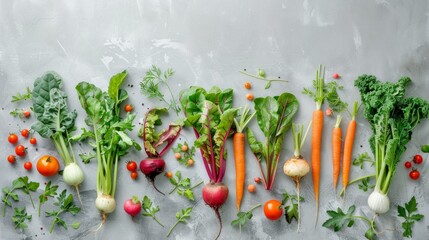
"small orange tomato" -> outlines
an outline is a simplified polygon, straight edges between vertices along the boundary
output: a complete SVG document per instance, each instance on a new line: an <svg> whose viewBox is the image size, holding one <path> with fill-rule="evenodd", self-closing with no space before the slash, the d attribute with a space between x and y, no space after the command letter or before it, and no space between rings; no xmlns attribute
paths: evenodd
<svg viewBox="0 0 429 240"><path fill-rule="evenodd" d="M267 218L271 220L277 220L283 215L283 211L282 207L281 202L275 199L271 199L264 204L264 213Z"/></svg>
<svg viewBox="0 0 429 240"><path fill-rule="evenodd" d="M29 143L33 145L37 144L37 139L33 137L31 138L30 138L29 142L31 142Z"/></svg>
<svg viewBox="0 0 429 240"><path fill-rule="evenodd" d="M193 159L189 159L187 162L188 166L190 166L194 164L194 160Z"/></svg>
<svg viewBox="0 0 429 240"><path fill-rule="evenodd" d="M30 111L26 110L23 111L23 115L25 118L29 118L31 115Z"/></svg>
<svg viewBox="0 0 429 240"><path fill-rule="evenodd" d="M138 178L138 174L135 170L133 173L132 171L130 175L132 179L137 179Z"/></svg>
<svg viewBox="0 0 429 240"><path fill-rule="evenodd" d="M165 173L165 176L170 179L171 177L172 179L173 173L169 171L170 172Z"/></svg>
<svg viewBox="0 0 429 240"><path fill-rule="evenodd" d="M47 177L56 175L58 173L60 166L59 162L55 157L47 155L43 156L38 160L38 161L36 165L37 171L42 175Z"/></svg>
<svg viewBox="0 0 429 240"><path fill-rule="evenodd" d="M244 85L245 88L247 89L251 89L252 86L250 82L246 82Z"/></svg>
<svg viewBox="0 0 429 240"><path fill-rule="evenodd" d="M130 104L126 104L124 108L125 112L132 112L133 110L133 106Z"/></svg>
<svg viewBox="0 0 429 240"><path fill-rule="evenodd" d="M252 101L254 99L254 95L252 93L248 93L247 95L246 93L246 99L250 101Z"/></svg>
<svg viewBox="0 0 429 240"><path fill-rule="evenodd" d="M188 150L188 146L186 145L182 145L181 151L182 150L184 152L186 152Z"/></svg>
<svg viewBox="0 0 429 240"><path fill-rule="evenodd" d="M181 158L181 154L179 153L175 153L175 155L174 155L176 159L180 159Z"/></svg>
<svg viewBox="0 0 429 240"><path fill-rule="evenodd" d="M249 184L247 189L249 189L247 190L251 193L255 192L256 188L255 185L251 184Z"/></svg>

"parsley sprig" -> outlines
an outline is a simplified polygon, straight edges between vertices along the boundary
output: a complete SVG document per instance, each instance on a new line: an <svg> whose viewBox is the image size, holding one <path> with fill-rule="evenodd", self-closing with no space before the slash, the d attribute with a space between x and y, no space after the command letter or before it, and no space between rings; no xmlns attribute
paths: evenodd
<svg viewBox="0 0 429 240"><path fill-rule="evenodd" d="M168 105L168 109L171 109L175 111L177 115L181 112L179 105L175 99L170 87L168 81L174 74L173 69L169 68L163 72L161 69L153 65L146 73L145 77L143 79L140 84L141 92L146 95L150 98L157 98L162 101ZM170 100L168 101L163 94L160 89L160 84L165 85L168 90L170 94Z"/></svg>
<svg viewBox="0 0 429 240"><path fill-rule="evenodd" d="M28 226L28 225L24 222L29 221L32 219L32 216L28 214L25 207L24 207L20 209L18 208L14 208L14 215L12 216L12 220L14 224L15 229L19 228L19 229L23 230L29 227Z"/></svg>
<svg viewBox="0 0 429 240"><path fill-rule="evenodd" d="M157 222L160 226L164 227L164 226L156 217L156 213L160 210L159 206L154 206L153 202L152 201L149 197L145 195L143 198L142 203L142 211L143 209L142 215L145 217L150 217Z"/></svg>
<svg viewBox="0 0 429 240"><path fill-rule="evenodd" d="M408 238L412 238L412 226L413 228L415 222L420 220L425 216L417 213L417 208L418 204L414 196L413 196L409 202L405 203L404 207L398 205L397 209L398 213L398 216L404 218L405 220L402 224L402 228L404 229L403 236Z"/></svg>
<svg viewBox="0 0 429 240"><path fill-rule="evenodd" d="M300 197L299 200L297 195L292 195L286 192L286 193L283 194L282 206L284 207L285 211L285 217L286 221L290 224L294 218L298 223L300 218L299 213L299 203L304 201L304 197ZM287 205L288 201L291 204Z"/></svg>
<svg viewBox="0 0 429 240"><path fill-rule="evenodd" d="M177 193L181 196L185 196L188 200L194 201L194 194L192 190L199 186L204 182L202 181L200 182L194 186L191 186L191 182L190 178L182 178L181 172L177 171L173 177L169 179L171 184L175 186L170 192L169 194L170 194L174 193L177 189Z"/></svg>
<svg viewBox="0 0 429 240"><path fill-rule="evenodd" d="M63 213L69 213L73 215L73 216L80 212L81 209L74 204L73 201L73 196L74 195L70 194L67 195L67 190L63 190L57 197L57 201L53 205L58 207L58 209L50 211L51 212L46 212L46 217L53 217L54 219L52 222L50 229L51 234L53 230L55 225L58 225L63 227L68 230L67 225L64 220L60 217Z"/></svg>
<svg viewBox="0 0 429 240"><path fill-rule="evenodd" d="M31 99L31 93L32 93L30 88L28 87L26 87L26 92L22 94L18 92L16 95L12 96L12 98L11 102L17 102Z"/></svg>
<svg viewBox="0 0 429 240"><path fill-rule="evenodd" d="M169 237L176 226L180 223L186 223L188 218L189 220L191 216L191 214L193 208L192 207L188 207L190 208L183 209L180 211L176 213L176 217L177 221L172 227L169 231L167 235L167 237Z"/></svg>
<svg viewBox="0 0 429 240"><path fill-rule="evenodd" d="M12 198L15 202L19 201L19 197L17 193L14 191L18 190L22 191L24 193L29 196L31 202L34 209L34 203L30 192L36 192L40 184L37 182L29 182L29 180L27 176L24 177L20 177L14 180L11 187L4 187L2 190L3 194L2 201L4 203L3 212L3 217L5 216L6 212L6 208L7 206L12 207L12 203L11 200Z"/></svg>
<svg viewBox="0 0 429 240"><path fill-rule="evenodd" d="M253 210L254 210L259 207L263 205L262 204L258 204L254 206L253 206L250 210L245 212L241 212L241 211L237 213L237 219L233 220L231 223L232 226L238 226L241 232L241 227L245 225L248 221L252 219L253 215Z"/></svg>
<svg viewBox="0 0 429 240"><path fill-rule="evenodd" d="M46 184L44 192L40 195L39 194L39 199L38 214L40 218L41 206L46 202L47 202L49 197L55 197L57 194L58 185L51 185L51 181L50 181Z"/></svg>

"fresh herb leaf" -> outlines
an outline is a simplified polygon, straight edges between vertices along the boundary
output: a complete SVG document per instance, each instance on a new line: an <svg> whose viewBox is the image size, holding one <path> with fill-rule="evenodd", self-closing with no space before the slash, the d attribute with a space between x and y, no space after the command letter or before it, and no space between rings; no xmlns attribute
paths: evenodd
<svg viewBox="0 0 429 240"><path fill-rule="evenodd" d="M176 160L181 164L186 166L187 167L191 166L188 161L190 160L194 160L194 157L196 149L195 146L189 147L189 144L185 141L183 144L181 143L178 144L177 147L173 148L173 152L176 153L180 153L181 155L181 157ZM182 147L185 146L187 147L187 151L182 151Z"/></svg>
<svg viewBox="0 0 429 240"><path fill-rule="evenodd" d="M182 196L184 196L188 199L192 201L194 201L194 195L192 190L197 187L201 185L203 181L200 182L196 185L191 187L191 182L190 178L182 178L181 172L177 171L172 178L169 179L171 184L175 186L169 194L171 194L175 191L177 190L177 193Z"/></svg>
<svg viewBox="0 0 429 240"><path fill-rule="evenodd" d="M304 199L305 198L301 197L300 196L299 201L297 195L293 195L289 194L287 192L283 194L282 205L284 207L285 211L285 217L286 221L290 224L294 218L298 223L299 221L299 206L298 201L303 203ZM288 206L287 203L290 202L290 203Z"/></svg>
<svg viewBox="0 0 429 240"><path fill-rule="evenodd" d="M353 165L356 166L360 166L361 169L365 168L364 167L364 163L366 162L371 163L371 165L372 167L375 163L375 161L371 158L367 152L366 152L358 155L353 161Z"/></svg>
<svg viewBox="0 0 429 240"><path fill-rule="evenodd" d="M345 226L349 227L349 228L353 226L356 219L360 219L363 220L369 224L370 226L369 230L366 231L365 236L366 238L370 240L374 240L376 236L375 227L375 223L374 221L362 216L357 216L353 215L353 214L355 210L355 206L353 205L346 211L348 212L343 212L341 208L338 208L337 211L329 210L328 209L327 214L331 217L326 221L324 222L322 226L328 228L332 229L336 232L342 230Z"/></svg>
<svg viewBox="0 0 429 240"><path fill-rule="evenodd" d="M79 222L75 222L73 223L72 223L71 227L76 230L80 228L81 223Z"/></svg>
<svg viewBox="0 0 429 240"><path fill-rule="evenodd" d="M16 229L18 228L22 230L28 228L28 225L24 222L29 221L32 219L32 216L28 214L25 207L24 207L20 209L18 208L14 208L14 215L12 216L12 220Z"/></svg>
<svg viewBox="0 0 429 240"><path fill-rule="evenodd" d="M362 178L361 183L358 184L359 189L364 190L362 191L366 192L370 189L374 189L375 185L376 184L371 184L370 181L371 181L371 177L368 177L363 179Z"/></svg>
<svg viewBox="0 0 429 240"><path fill-rule="evenodd" d="M16 190L20 190L24 193L28 195L32 204L32 205L34 209L34 203L30 192L36 192L39 186L39 183L35 182L28 182L29 180L27 176L24 177L20 177L16 179L12 182L12 187L3 187L2 191L4 195L2 199L3 204L4 202L3 213L3 218L5 215L7 206L11 207L13 205L12 204L9 198L12 198L15 202L20 200L18 196L14 191Z"/></svg>
<svg viewBox="0 0 429 240"><path fill-rule="evenodd" d="M266 76L266 72L262 69L258 68L257 74L253 74L249 73L245 70L243 71L238 71L242 74L261 80L266 81L265 89L269 89L271 85L272 82L289 82L286 80L284 80L279 77L278 78L272 77L268 77Z"/></svg>
<svg viewBox="0 0 429 240"><path fill-rule="evenodd" d="M183 209L180 211L176 213L176 217L177 221L172 227L169 231L167 235L168 238L176 226L180 223L186 223L187 219L190 219L192 210L194 208L190 207L189 208Z"/></svg>
<svg viewBox="0 0 429 240"><path fill-rule="evenodd" d="M11 116L15 117L19 117L21 119L25 118L25 116L24 112L27 111L29 111L23 108L16 108L14 109L10 112L9 113Z"/></svg>
<svg viewBox="0 0 429 240"><path fill-rule="evenodd" d="M408 238L412 238L412 228L414 224L417 221L419 221L425 216L417 213L417 208L418 204L414 196L413 196L409 202L405 203L405 207L398 205L397 209L398 213L398 216L404 218L405 220L402 224L402 228L404 229L403 236Z"/></svg>
<svg viewBox="0 0 429 240"><path fill-rule="evenodd" d="M40 195L39 194L39 199L38 214L40 218L41 206L46 202L47 202L49 197L54 198L57 194L58 185L51 185L51 181L50 181L46 184L44 192Z"/></svg>
<svg viewBox="0 0 429 240"><path fill-rule="evenodd" d="M167 81L174 75L174 71L170 68L163 72L161 69L153 65L147 72L140 85L141 90L143 94L150 98L156 98L166 103L169 109L171 109L175 111L178 116L181 110L177 102L174 97L170 87ZM170 101L166 100L164 95L160 89L160 84L165 85L168 90L170 94Z"/></svg>
<svg viewBox="0 0 429 240"><path fill-rule="evenodd" d="M150 217L157 222L160 226L164 227L164 226L156 217L156 213L160 210L159 206L153 206L153 202L152 201L148 196L144 196L143 200L141 201L142 203L142 211L143 209L142 215L146 217Z"/></svg>
<svg viewBox="0 0 429 240"><path fill-rule="evenodd" d="M17 102L31 99L31 89L28 87L26 87L26 93L21 94L21 93L18 92L16 95L12 96L12 98L11 102Z"/></svg>
<svg viewBox="0 0 429 240"><path fill-rule="evenodd" d="M253 215L253 210L261 206L263 204L258 204L254 206L248 211L246 212L238 212L237 215L238 218L232 221L231 224L233 226L239 226L240 230L241 228L241 227L245 225L248 221L252 219Z"/></svg>
<svg viewBox="0 0 429 240"><path fill-rule="evenodd" d="M60 217L63 213L69 213L73 215L73 216L80 212L81 209L74 204L73 201L73 195L71 194L67 195L67 190L63 190L57 197L57 200L53 205L58 207L58 209L50 211L51 212L46 212L46 217L53 217L54 219L52 222L50 229L51 234L53 230L55 225L57 225L61 226L66 229L67 229L67 225L64 220Z"/></svg>

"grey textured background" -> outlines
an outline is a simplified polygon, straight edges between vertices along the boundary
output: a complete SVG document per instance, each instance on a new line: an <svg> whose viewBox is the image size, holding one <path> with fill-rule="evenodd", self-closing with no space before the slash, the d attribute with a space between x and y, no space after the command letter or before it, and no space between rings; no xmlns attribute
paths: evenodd
<svg viewBox="0 0 429 240"><path fill-rule="evenodd" d="M359 74L370 73L384 80L395 81L404 75L410 76L415 82L410 91L413 95L426 96L429 88L428 1L352 1L348 0L318 1L209 1L157 0L115 1L98 0L88 1L29 1L0 1L0 77L2 84L0 91L0 144L0 187L8 185L18 176L29 175L30 179L42 182L47 181L34 170L30 174L22 168L23 160L12 166L5 159L14 149L6 140L7 134L29 126L31 121L21 122L12 118L8 113L13 108L24 106L10 103L11 95L32 84L34 79L48 70L54 70L63 76L71 106L79 111L78 126L84 126L84 117L74 87L79 81L90 81L105 89L110 76L124 69L128 69L129 77L124 86L130 94L129 102L135 105L138 118L142 118L147 107L160 105L141 96L138 86L146 70L153 64L163 68L172 67L177 72L171 82L177 96L179 90L192 85L231 87L235 90L234 106L248 104L243 86L244 81L252 81L254 97L278 94L286 90L295 94L302 104L295 122L308 123L315 106L312 100L301 94L302 87L310 85L319 63L327 65L327 75L337 72L343 76L339 82L346 87L341 94L350 103L360 97L352 82ZM175 219L175 212L191 203L175 195L164 197L154 191L142 176L135 182L130 179L124 163L119 169L118 190L116 196L118 207L98 233L90 232L99 224L99 216L94 207L96 163L83 166L87 178L81 187L85 208L76 218L67 218L67 222L82 221L80 230L57 228L51 236L47 231L49 220L44 217L38 218L36 212L24 201L15 206L26 204L33 217L29 229L21 235L15 231L10 220L13 211L9 208L6 217L0 219L0 239L15 239L19 237L31 239L163 239ZM230 156L224 182L230 186L230 197L222 209L224 228L221 239L362 239L367 225L358 220L354 228L337 233L320 226L327 217L326 210L341 206L358 205L356 213L373 217L366 204L367 194L361 191L355 185L350 187L345 201L335 196L331 188L330 131L335 119L327 119L325 123L319 224L314 228L314 202L311 174L303 180L302 195L307 200L302 206L302 233L296 233L296 224L287 225L285 220L271 222L266 220L260 208L254 212L254 219L241 231L230 226L230 221L235 218L234 179L234 165ZM425 162L420 168L422 176L419 182L412 182L400 164L389 194L392 202L391 211L377 219L381 239L401 239L401 223L396 217L396 204L403 203L415 195L420 205L420 211L428 215L427 158L424 154ZM170 239L210 239L217 234L218 224L213 211L202 202L200 190L197 190L194 212L188 224L178 226ZM164 230L151 220L139 217L134 221L122 211L122 203L133 195L141 196L148 194L161 208L159 218L167 226ZM284 191L293 191L293 185L279 166L274 191L268 192L259 184L255 194L244 193L243 210L272 198L279 198ZM188 169L178 165L171 152L166 155L167 169L173 171L179 170L194 181L208 180L198 153L195 166ZM263 90L264 83L239 74L240 68L255 71L259 66L269 74L291 80L288 84L276 83L268 90ZM418 151L419 144L428 143L429 123L425 121L415 132L414 138L403 158L409 158ZM364 119L358 118L359 122L354 155L368 150L369 127ZM26 160L37 161L38 157L47 153L56 154L50 142L39 137L38 150L30 146ZM425 219L414 226L414 239L429 239L429 219ZM254 157L248 152L247 182L251 183L258 173ZM292 155L292 138L287 133L282 160ZM171 187L166 178L160 176L156 181L160 189L168 191ZM364 170L352 167L351 179L373 170L368 167ZM144 158L144 152L133 152L123 160ZM181 138L192 142L194 138L191 130L185 130ZM309 143L302 149L306 159L310 158ZM78 153L87 151L88 147L77 145L74 150ZM251 128L259 132L256 123L252 121ZM51 179L65 187L60 178ZM343 128L350 118L344 117Z"/></svg>

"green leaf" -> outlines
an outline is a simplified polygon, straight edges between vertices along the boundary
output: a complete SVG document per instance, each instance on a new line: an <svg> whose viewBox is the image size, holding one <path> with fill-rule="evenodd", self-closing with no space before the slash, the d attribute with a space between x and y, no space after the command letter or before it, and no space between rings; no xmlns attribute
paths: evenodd
<svg viewBox="0 0 429 240"><path fill-rule="evenodd" d="M405 207L408 212L408 213L412 213L416 211L417 211L417 203L415 198L414 195L408 203L405 203Z"/></svg>
<svg viewBox="0 0 429 240"><path fill-rule="evenodd" d="M111 99L115 100L116 104L120 103L119 102L119 91L120 87L127 76L127 73L125 69L124 71L115 75L111 77L108 88L108 93Z"/></svg>
<svg viewBox="0 0 429 240"><path fill-rule="evenodd" d="M269 89L271 85L271 81L267 81L267 83L265 85L264 89Z"/></svg>
<svg viewBox="0 0 429 240"><path fill-rule="evenodd" d="M294 218L297 222L299 219L298 204L292 204L290 205L285 207L285 215L286 221L290 224Z"/></svg>
<svg viewBox="0 0 429 240"><path fill-rule="evenodd" d="M355 206L353 205L348 209L347 213L344 213L339 207L336 212L331 210L327 211L327 213L331 218L324 222L322 226L324 227L333 229L336 232L340 230L346 225L350 228L352 226L354 222L354 218L353 214L355 210Z"/></svg>
<svg viewBox="0 0 429 240"><path fill-rule="evenodd" d="M407 218L407 216L406 211L404 207L398 205L397 209L398 213L398 216L405 218Z"/></svg>
<svg viewBox="0 0 429 240"><path fill-rule="evenodd" d="M12 96L12 101L10 102L17 102L26 100L31 99L32 96L31 95L32 93L29 87L26 87L26 93L23 94L19 93L15 94L17 95Z"/></svg>
<svg viewBox="0 0 429 240"><path fill-rule="evenodd" d="M79 222L75 222L73 223L72 223L71 227L76 230L80 228L81 223Z"/></svg>
<svg viewBox="0 0 429 240"><path fill-rule="evenodd" d="M425 216L421 214L411 214L417 212L417 208L418 204L415 198L415 196L413 196L408 203L405 203L405 207L399 206L398 204L397 210L398 212L398 216L404 218L405 220L402 224L402 228L404 229L403 234L404 237L412 237L412 228L417 220L418 221L419 221Z"/></svg>
<svg viewBox="0 0 429 240"><path fill-rule="evenodd" d="M253 215L252 211L257 208L261 206L261 204L257 204L248 211L246 212L238 212L237 215L237 219L234 219L231 223L232 226L237 226L241 228L243 226L250 220L252 219Z"/></svg>
<svg viewBox="0 0 429 240"><path fill-rule="evenodd" d="M187 188L184 192L184 196L189 199L189 200L194 201L194 195L192 190L188 189Z"/></svg>
<svg viewBox="0 0 429 240"><path fill-rule="evenodd" d="M254 101L257 120L257 122L260 128L264 134L267 138L274 134L275 134L277 125L279 120L278 112L279 108L279 104L278 103L273 97L269 96L268 97L262 98L256 98Z"/></svg>
<svg viewBox="0 0 429 240"><path fill-rule="evenodd" d="M36 79L34 83L34 87L32 92L33 110L35 114L37 119L41 118L45 111L44 112L45 107L45 103L50 102L50 91L55 88L59 90L62 86L62 78L56 72L50 71L52 72L47 72L41 77Z"/></svg>
<svg viewBox="0 0 429 240"><path fill-rule="evenodd" d="M353 161L353 165L356 166L360 166L361 169L365 168L364 167L364 163L366 162L370 162L372 167L375 163L375 161L371 158L367 152L366 152L358 155Z"/></svg>
<svg viewBox="0 0 429 240"><path fill-rule="evenodd" d="M369 240L375 240L377 236L376 233L372 227L370 227L365 233L365 237Z"/></svg>

